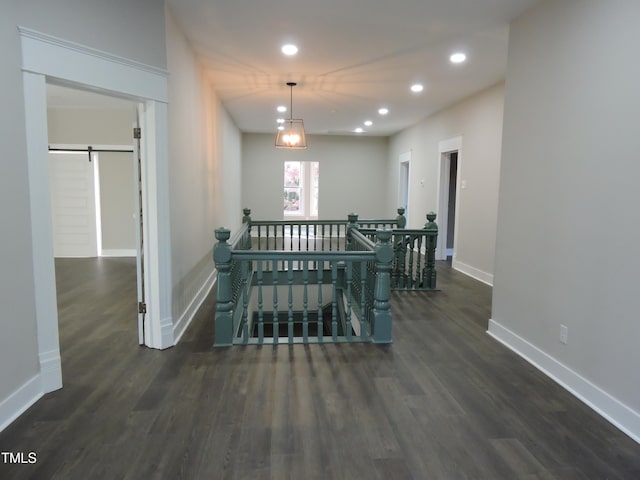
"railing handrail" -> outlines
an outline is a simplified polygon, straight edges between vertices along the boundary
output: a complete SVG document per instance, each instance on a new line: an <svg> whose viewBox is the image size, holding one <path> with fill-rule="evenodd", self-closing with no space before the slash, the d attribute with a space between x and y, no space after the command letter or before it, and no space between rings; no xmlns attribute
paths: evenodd
<svg viewBox="0 0 640 480"><path fill-rule="evenodd" d="M305 260L324 261L337 261L341 260L364 261L375 259L375 251L301 251L279 250L231 250L232 259L241 260L282 261L301 261Z"/></svg>
<svg viewBox="0 0 640 480"><path fill-rule="evenodd" d="M232 250L236 248L238 245L244 238L246 234L250 227L249 223L244 223L240 228L233 236L233 238L229 241L229 245L230 245Z"/></svg>
<svg viewBox="0 0 640 480"><path fill-rule="evenodd" d="M352 228L350 233L354 241L367 248L371 250L375 250L375 243L369 238L362 233L362 229L356 228ZM376 233L377 231L375 229L371 229L372 233Z"/></svg>

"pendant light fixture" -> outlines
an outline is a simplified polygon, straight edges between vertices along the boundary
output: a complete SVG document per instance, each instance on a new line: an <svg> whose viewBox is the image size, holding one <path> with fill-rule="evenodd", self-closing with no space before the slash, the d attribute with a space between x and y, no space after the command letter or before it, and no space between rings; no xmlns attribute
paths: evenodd
<svg viewBox="0 0 640 480"><path fill-rule="evenodd" d="M292 100L292 92L293 88L297 84L294 82L288 82L287 84L290 88L290 118L285 120L279 125L276 135L275 144L276 148L299 149L306 149L307 147L303 119L293 119Z"/></svg>

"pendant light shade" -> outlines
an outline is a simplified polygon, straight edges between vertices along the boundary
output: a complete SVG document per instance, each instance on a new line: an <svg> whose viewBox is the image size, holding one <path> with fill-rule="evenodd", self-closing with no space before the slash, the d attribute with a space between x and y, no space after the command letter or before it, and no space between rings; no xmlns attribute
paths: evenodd
<svg viewBox="0 0 640 480"><path fill-rule="evenodd" d="M288 82L287 84L290 88L291 93L290 118L285 120L282 124L279 125L276 135L275 144L276 148L299 149L306 149L307 147L303 119L293 119L292 100L292 90L296 83L292 82Z"/></svg>

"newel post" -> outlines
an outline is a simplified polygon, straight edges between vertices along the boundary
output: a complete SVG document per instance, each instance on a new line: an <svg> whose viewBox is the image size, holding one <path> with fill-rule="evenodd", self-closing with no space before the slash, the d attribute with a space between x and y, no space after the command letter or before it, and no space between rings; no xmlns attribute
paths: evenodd
<svg viewBox="0 0 640 480"><path fill-rule="evenodd" d="M429 212L426 217L428 221L423 228L427 230L426 241L426 254L426 263L423 275L423 288L436 289L436 279L435 258L438 234L438 227L435 222L436 216L436 212Z"/></svg>
<svg viewBox="0 0 640 480"><path fill-rule="evenodd" d="M392 261L394 257L393 247L391 243L392 230L386 229L377 229L377 242L375 247L376 261L376 274L374 296L373 343L392 343L392 338L391 331L392 325L392 321L390 309L390 296L391 292L390 283L390 274Z"/></svg>
<svg viewBox="0 0 640 480"><path fill-rule="evenodd" d="M251 249L251 222L252 220L250 215L252 209L244 207L243 210L243 216L242 221L243 225L248 223L246 234L243 243L243 249Z"/></svg>
<svg viewBox="0 0 640 480"><path fill-rule="evenodd" d="M351 234L352 229L358 229L358 223L357 225L358 217L358 213L350 213L348 214L347 237L347 250L352 250L353 246L353 240Z"/></svg>
<svg viewBox="0 0 640 480"><path fill-rule="evenodd" d="M243 208L243 213L244 215L242 221L243 225L245 223L249 223L251 222L251 218L250 213L251 215L251 209L249 208Z"/></svg>
<svg viewBox="0 0 640 480"><path fill-rule="evenodd" d="M217 271L217 291L215 321L215 335L214 346L231 346L233 342L233 311L232 296L231 273L231 247L227 242L230 237L230 230L225 228L220 228L215 230L215 236L218 241L214 247L213 252L213 257Z"/></svg>
<svg viewBox="0 0 640 480"><path fill-rule="evenodd" d="M400 229L404 229L406 226L406 217L404 216L405 210L405 208L401 207L400 206L397 210L398 215L396 219L397 228Z"/></svg>

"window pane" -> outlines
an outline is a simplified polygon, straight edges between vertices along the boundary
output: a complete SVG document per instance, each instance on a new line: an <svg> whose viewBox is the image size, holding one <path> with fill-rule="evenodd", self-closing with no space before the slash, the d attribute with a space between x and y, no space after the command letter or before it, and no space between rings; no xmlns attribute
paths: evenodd
<svg viewBox="0 0 640 480"><path fill-rule="evenodd" d="M301 187L301 167L300 162L285 162L284 175L284 187Z"/></svg>
<svg viewBox="0 0 640 480"><path fill-rule="evenodd" d="M300 214L300 188L284 187L284 210L285 214Z"/></svg>

